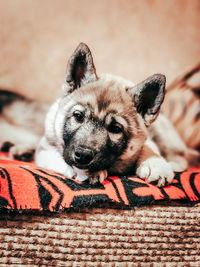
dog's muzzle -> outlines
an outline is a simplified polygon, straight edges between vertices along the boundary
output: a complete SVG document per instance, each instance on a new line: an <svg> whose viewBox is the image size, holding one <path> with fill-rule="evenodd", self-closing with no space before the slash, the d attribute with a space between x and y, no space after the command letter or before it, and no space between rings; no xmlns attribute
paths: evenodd
<svg viewBox="0 0 200 267"><path fill-rule="evenodd" d="M74 152L74 161L79 165L84 165L82 166L89 165L94 158L94 154L92 150L87 148L79 147L80 148L76 148Z"/></svg>

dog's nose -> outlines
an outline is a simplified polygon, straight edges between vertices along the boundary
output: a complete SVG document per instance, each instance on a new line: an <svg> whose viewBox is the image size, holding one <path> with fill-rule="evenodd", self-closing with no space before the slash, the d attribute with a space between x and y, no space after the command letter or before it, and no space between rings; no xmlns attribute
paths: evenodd
<svg viewBox="0 0 200 267"><path fill-rule="evenodd" d="M85 148L78 148L77 150L76 148L74 155L75 161L79 164L85 165L90 163L94 157L93 151L89 149Z"/></svg>

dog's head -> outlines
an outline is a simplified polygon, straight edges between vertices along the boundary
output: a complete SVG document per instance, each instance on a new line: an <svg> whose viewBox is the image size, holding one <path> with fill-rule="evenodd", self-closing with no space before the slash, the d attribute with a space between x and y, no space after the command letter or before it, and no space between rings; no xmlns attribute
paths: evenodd
<svg viewBox="0 0 200 267"><path fill-rule="evenodd" d="M62 128L63 148L63 157L67 163L80 169L85 169L92 173L101 170L112 170L113 168L119 173L135 161L145 141L147 133L146 129L157 116L161 104L164 98L165 88L165 78L162 74L157 74L150 77L136 86L130 82L115 76L107 75L97 76L91 53L87 45L81 43L70 58L67 68L66 79L63 88L64 94L59 104L58 116L62 114L65 121L55 127Z"/></svg>

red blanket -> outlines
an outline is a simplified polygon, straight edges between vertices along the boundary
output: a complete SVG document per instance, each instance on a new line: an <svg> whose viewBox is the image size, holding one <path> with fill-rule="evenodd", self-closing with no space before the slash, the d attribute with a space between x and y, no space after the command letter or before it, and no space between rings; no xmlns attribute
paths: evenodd
<svg viewBox="0 0 200 267"><path fill-rule="evenodd" d="M200 201L200 169L191 169L182 173L176 173L174 179L170 185L160 188L150 184L136 177L110 177L105 180L103 184L90 185L87 181L81 182L70 179L51 171L40 168L33 164L14 160L3 159L1 156L0 161L0 208L16 210L30 210L28 209L56 211L68 208L74 208L89 207L100 203L109 202L117 203L122 206L132 207L142 205L148 205L154 203L159 200L183 200L189 202L196 202Z"/></svg>

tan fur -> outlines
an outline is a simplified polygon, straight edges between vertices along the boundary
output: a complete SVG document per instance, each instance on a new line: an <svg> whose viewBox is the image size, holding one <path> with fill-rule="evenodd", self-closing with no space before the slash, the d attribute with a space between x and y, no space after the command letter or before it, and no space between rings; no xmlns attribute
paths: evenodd
<svg viewBox="0 0 200 267"><path fill-rule="evenodd" d="M193 149L198 149L200 152L200 63L190 71L181 76L173 83L168 87L166 96L162 107L164 114L168 117L175 127L187 146Z"/></svg>
<svg viewBox="0 0 200 267"><path fill-rule="evenodd" d="M121 156L109 170L103 170L98 173L94 174L91 180L92 183L96 181L98 177L102 181L107 173L107 171L111 174L124 174L124 171L140 158L137 164L137 168L139 169L142 163L148 159L153 158L153 167L155 163L154 156L160 159L160 153L156 154L153 149L144 144L148 134L148 131L142 118L136 111L131 97L128 91L133 85L133 83L112 75L101 75L97 81L88 84L83 87L77 89L72 93L64 98L57 101L52 107L47 117L46 124L46 141L50 146L56 142L58 151L62 154L62 141L63 129L59 129L58 126L64 123L63 109L67 109L74 104L74 100L78 103L85 105L88 103L92 104L94 114L92 114L102 121L108 115L110 111L116 110L118 114L116 120L120 121L126 129L128 120L132 128L127 129L132 135L132 137L125 151ZM163 185L166 179L169 181L173 178L173 172L170 166L166 162L165 169L169 171L165 172L163 177L160 169L158 169L156 179L160 180L159 185ZM36 160L36 164L47 167L42 162L39 152L44 153L44 149L48 147L45 144L45 148L42 144L38 149ZM51 160L49 167L59 172L63 169L58 166L54 166L54 162L58 161ZM73 173L71 174L81 180L83 174ZM109 134L111 139L120 137L120 135L115 135ZM68 169L63 173L69 176L69 172ZM101 142L101 134L99 134L99 142ZM151 161L148 165L151 170ZM161 158L162 164L165 159ZM56 128L50 128L52 127L58 127ZM88 138L90 136L88 132ZM167 175L170 177L167 179Z"/></svg>
<svg viewBox="0 0 200 267"><path fill-rule="evenodd" d="M144 145L141 151L137 161L137 165L140 166L142 162L143 162L149 158L154 157L159 157L159 154L154 152L152 148L152 146L151 148L148 144L144 144Z"/></svg>
<svg viewBox="0 0 200 267"><path fill-rule="evenodd" d="M98 80L74 91L73 95L57 100L48 113L46 121L46 137L48 142L52 144L56 142L58 151L62 153L62 141L63 130L58 127L59 125L63 126L64 122L63 109L67 109L74 104L74 98L77 103L81 102L83 104L92 103L94 110L94 116L95 116L103 120L110 111L115 110L118 112L117 119L123 124L126 130L127 123L124 117L130 120L131 129L128 130L134 135L133 146L131 141L128 147L121 157L119 161L117 161L115 165L110 168L110 172L121 173L130 165L130 163L136 160L139 152L146 138L147 132L144 123L138 114L137 114L132 102L131 96L128 94L126 89L132 87L133 83L112 75L101 75ZM104 100L108 104L105 109L98 106L99 98L102 104ZM109 134L111 139L120 137L118 135ZM36 157L37 164L40 164L40 160ZM101 133L99 136L99 142L101 139Z"/></svg>

